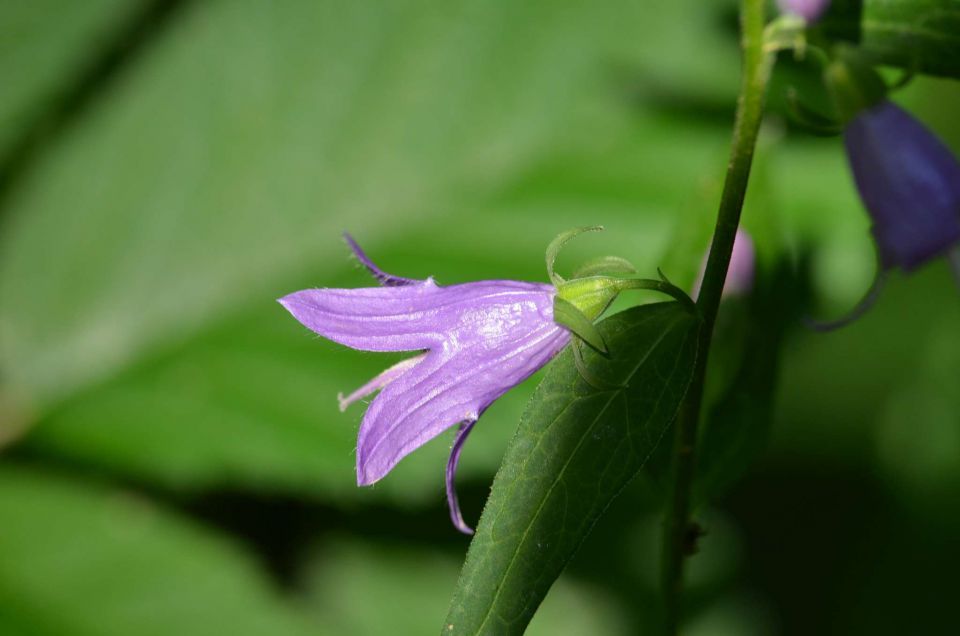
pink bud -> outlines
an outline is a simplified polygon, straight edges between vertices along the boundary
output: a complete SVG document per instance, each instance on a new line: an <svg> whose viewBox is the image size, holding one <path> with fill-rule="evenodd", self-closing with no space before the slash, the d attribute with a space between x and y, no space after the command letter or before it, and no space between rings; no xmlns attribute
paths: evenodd
<svg viewBox="0 0 960 636"><path fill-rule="evenodd" d="M778 0L778 5L781 12L796 15L802 17L809 23L816 22L830 5L830 0Z"/></svg>
<svg viewBox="0 0 960 636"><path fill-rule="evenodd" d="M746 295L752 288L755 272L755 248L751 236L744 230L738 229L736 234L730 261L722 295L722 297ZM693 295L698 296L706 267L709 251L703 258L699 275L693 289Z"/></svg>

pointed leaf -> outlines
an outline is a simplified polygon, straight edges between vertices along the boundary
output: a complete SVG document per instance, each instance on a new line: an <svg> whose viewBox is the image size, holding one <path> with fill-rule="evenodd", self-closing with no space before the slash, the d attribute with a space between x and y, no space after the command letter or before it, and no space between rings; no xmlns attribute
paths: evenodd
<svg viewBox="0 0 960 636"><path fill-rule="evenodd" d="M592 352L587 352L586 363L609 383L627 385L621 390L597 390L580 377L568 349L555 361L529 403L518 430L508 448L469 551L444 628L444 634L521 634L549 589L610 502L637 473L672 422L690 382L696 354L698 320L676 302L636 307L607 319L598 325L613 353L609 361Z"/></svg>

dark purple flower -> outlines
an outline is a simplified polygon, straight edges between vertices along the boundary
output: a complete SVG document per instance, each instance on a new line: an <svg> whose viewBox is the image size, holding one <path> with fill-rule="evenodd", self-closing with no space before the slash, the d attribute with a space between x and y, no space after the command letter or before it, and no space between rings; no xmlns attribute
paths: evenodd
<svg viewBox="0 0 960 636"><path fill-rule="evenodd" d="M353 289L310 289L292 293L279 301L297 320L316 333L351 348L368 351L407 351L420 353L390 368L350 395L339 400L342 408L380 389L364 415L359 434L356 465L358 485L370 485L383 477L405 456L456 424L460 424L448 463L445 480L452 521L461 532L473 533L461 517L454 487L454 477L463 443L484 410L503 394L542 367L570 341L570 332L553 321L555 288L548 284L493 280L440 287L432 279L416 280L392 276L377 268L348 235L347 240L359 260L384 286Z"/></svg>
<svg viewBox="0 0 960 636"><path fill-rule="evenodd" d="M854 178L864 204L873 222L872 228L884 270L895 267L909 271L944 253L960 241L960 165L952 153L939 139L912 116L891 102L885 100L853 117L845 129L844 140Z"/></svg>
<svg viewBox="0 0 960 636"><path fill-rule="evenodd" d="M823 14L830 4L830 0L778 0L778 5L781 12L794 15L800 16L809 23L815 22Z"/></svg>

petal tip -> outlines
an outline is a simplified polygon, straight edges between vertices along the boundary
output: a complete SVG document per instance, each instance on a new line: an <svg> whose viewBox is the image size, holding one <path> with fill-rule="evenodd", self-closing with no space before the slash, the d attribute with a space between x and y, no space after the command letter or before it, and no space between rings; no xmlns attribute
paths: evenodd
<svg viewBox="0 0 960 636"><path fill-rule="evenodd" d="M298 304L298 295L303 292L292 292L281 297L277 299L277 302L289 311L293 312L293 306Z"/></svg>
<svg viewBox="0 0 960 636"><path fill-rule="evenodd" d="M372 462L368 460L362 448L358 448L356 469L357 479L357 486L371 486L384 477L387 471L382 470Z"/></svg>
<svg viewBox="0 0 960 636"><path fill-rule="evenodd" d="M454 520L454 524L456 529L464 535L471 536L475 534L475 531L471 527L461 520L458 521Z"/></svg>
<svg viewBox="0 0 960 636"><path fill-rule="evenodd" d="M368 474L358 467L357 472L357 487L372 486L378 479L373 478Z"/></svg>

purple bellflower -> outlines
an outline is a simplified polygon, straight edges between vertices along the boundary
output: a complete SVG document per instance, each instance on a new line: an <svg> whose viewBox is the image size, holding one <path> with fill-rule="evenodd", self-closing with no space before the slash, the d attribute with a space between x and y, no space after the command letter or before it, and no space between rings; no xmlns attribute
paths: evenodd
<svg viewBox="0 0 960 636"><path fill-rule="evenodd" d="M809 321L810 326L823 331L846 325L864 314L878 298L889 271L896 268L909 272L938 257L949 256L956 271L960 253L960 164L947 146L910 114L887 99L888 87L866 59L855 49L837 48L834 59L824 70L824 81L833 96L852 174L861 199L872 222L871 230L877 247L878 267L874 283L864 297L846 317L827 323Z"/></svg>
<svg viewBox="0 0 960 636"><path fill-rule="evenodd" d="M554 285L506 280L492 280L445 286L438 285L432 278L416 280L389 275L378 268L349 236L345 238L358 259L383 286L372 288L344 289L304 289L278 300L299 322L323 337L355 349L368 351L417 352L411 357L393 366L348 396L339 398L341 410L380 389L364 415L359 433L356 459L357 485L371 485L386 475L402 458L454 425L460 424L446 468L446 490L452 520L457 529L469 535L472 531L462 518L454 486L455 473L464 442L480 416L497 398L541 368L570 342L570 332L553 320L555 289Z"/></svg>
<svg viewBox="0 0 960 636"><path fill-rule="evenodd" d="M853 176L863 202L873 222L872 231L877 244L881 267L887 269L898 267L905 271L910 271L932 259L945 254L950 248L960 243L960 164L951 152L939 139L912 116L888 100L883 100L858 115L847 124L844 134L844 141Z"/></svg>
<svg viewBox="0 0 960 636"><path fill-rule="evenodd" d="M830 5L830 0L778 0L777 4L782 13L800 16L808 23L812 23L819 19Z"/></svg>
<svg viewBox="0 0 960 636"><path fill-rule="evenodd" d="M348 234L344 237L358 260L381 283L380 287L352 289L306 289L285 296L278 301L307 328L331 340L358 350L414 353L345 397L338 395L341 410L379 390L363 417L358 437L356 468L358 485L370 485L382 478L404 457L453 426L459 425L446 468L446 489L451 518L456 528L467 535L474 531L463 521L455 489L455 474L465 440L487 406L538 370L573 340L573 358L585 381L599 387L597 378L585 365L579 345L581 341L604 354L607 350L602 336L593 323L621 291L641 289L657 290L672 296L693 312L697 311L689 297L661 276L661 280L635 279L636 270L624 259L606 256L585 265L568 282L554 272L554 261L563 244L583 232L602 228L577 228L558 235L547 249L546 261L550 284L496 279L441 287L431 278L417 280L390 275L378 268Z"/></svg>

